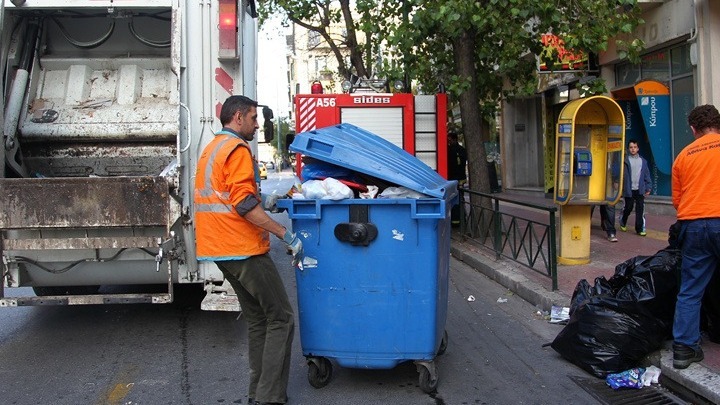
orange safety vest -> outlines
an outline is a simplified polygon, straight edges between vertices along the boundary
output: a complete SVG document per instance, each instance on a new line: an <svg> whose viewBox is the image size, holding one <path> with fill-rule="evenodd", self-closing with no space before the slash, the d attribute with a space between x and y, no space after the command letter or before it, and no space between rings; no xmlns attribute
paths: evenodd
<svg viewBox="0 0 720 405"><path fill-rule="evenodd" d="M198 162L195 182L194 199L196 242L196 253L198 260L210 260L215 261L243 259L252 256L267 253L270 247L269 233L248 221L236 211L235 206L249 195L258 195L256 179L256 164L246 142L233 134L221 130L203 151ZM238 173L228 173L225 169L229 159L239 159L238 163L242 168ZM230 158L231 153L238 147L245 147L249 153L236 153Z"/></svg>

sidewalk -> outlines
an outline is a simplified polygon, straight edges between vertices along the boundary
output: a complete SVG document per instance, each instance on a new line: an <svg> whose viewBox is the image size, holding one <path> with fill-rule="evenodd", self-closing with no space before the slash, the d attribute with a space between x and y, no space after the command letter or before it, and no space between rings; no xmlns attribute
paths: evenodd
<svg viewBox="0 0 720 405"><path fill-rule="evenodd" d="M615 266L635 256L650 256L668 246L667 239L668 229L676 220L674 215L657 215L645 213L647 236L643 237L636 234L633 229L634 213L628 220L628 233L619 230L619 220L616 221L618 243L607 241L605 232L600 229L600 221L599 210L595 209L592 218L590 263L583 265L558 265L558 291L551 291L550 279L508 259L496 260L493 252L489 249L464 242L461 235L454 233L451 248L451 255L467 263L527 301L549 312L552 305L568 306L577 282L585 278L592 286L596 277L603 276L609 278L614 274ZM685 370L677 370L672 367L671 339L663 349L647 357L649 361L661 368L663 376L671 381L675 388L687 389L690 393L700 396L711 403L720 403L720 345L705 340L702 345L706 357L702 362L693 364ZM553 206L553 200L534 196L504 192L498 196L542 205ZM621 215L621 204L618 204L617 215Z"/></svg>

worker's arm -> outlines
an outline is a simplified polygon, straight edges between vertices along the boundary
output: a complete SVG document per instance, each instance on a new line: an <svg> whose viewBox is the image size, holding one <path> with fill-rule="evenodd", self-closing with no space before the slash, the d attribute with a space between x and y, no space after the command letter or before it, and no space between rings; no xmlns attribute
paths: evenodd
<svg viewBox="0 0 720 405"><path fill-rule="evenodd" d="M250 210L244 214L244 218L253 224L275 235L280 239L284 239L286 228L272 219L265 211L261 205L262 204L257 204Z"/></svg>
<svg viewBox="0 0 720 405"><path fill-rule="evenodd" d="M304 252L302 243L297 236L275 221L265 212L261 204L258 203L251 209L244 214L244 218L255 225L275 235L286 243L289 250L293 255L293 265L296 266L303 260Z"/></svg>

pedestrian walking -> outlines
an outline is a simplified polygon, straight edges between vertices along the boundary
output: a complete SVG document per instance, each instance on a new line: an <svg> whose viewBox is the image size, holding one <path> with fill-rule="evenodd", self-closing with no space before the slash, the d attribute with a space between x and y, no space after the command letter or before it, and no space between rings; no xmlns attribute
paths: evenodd
<svg viewBox="0 0 720 405"><path fill-rule="evenodd" d="M615 219L616 211L614 205L600 205L601 228L605 231L607 235L607 239L611 242L617 242L618 240L616 236Z"/></svg>
<svg viewBox="0 0 720 405"><path fill-rule="evenodd" d="M677 299L673 327L673 368L686 369L691 363L701 361L704 357L700 342L700 317L701 301L707 286L720 263L720 181L720 114L713 105L703 105L694 108L688 115L688 123L694 136L695 140L680 152L674 162L672 169L672 199L680 226L678 239L682 253L681 276L681 284Z"/></svg>
<svg viewBox="0 0 720 405"><path fill-rule="evenodd" d="M467 153L465 148L459 144L457 134L453 132L449 132L447 137L448 139L448 180L458 180L458 187L462 187L466 181L466 171ZM463 201L460 201L458 205L453 207L451 211L451 226L460 226L460 219Z"/></svg>
<svg viewBox="0 0 720 405"><path fill-rule="evenodd" d="M607 239L611 242L618 242L616 235L615 221L616 219L616 209L615 204L605 204L600 206L601 229L607 233ZM608 171L611 175L613 196L617 196L619 190L621 162L620 161L621 156L614 156L608 160Z"/></svg>
<svg viewBox="0 0 720 405"><path fill-rule="evenodd" d="M273 209L276 198L263 198L258 191L259 170L249 145L259 127L257 120L257 102L246 97L234 95L228 98L222 106L220 114L222 129L204 149L198 161L194 193L197 260L213 261L233 287L248 325L248 358L250 379L248 394L250 404L286 404L291 350L294 333L294 313L278 271L268 253L270 249L269 232L284 241L293 254L295 262L302 259L302 243L297 237L271 218L263 209Z"/></svg>
<svg viewBox="0 0 720 405"><path fill-rule="evenodd" d="M638 235L645 236L646 232L644 210L644 202L645 196L648 196L652 190L651 178L648 163L639 153L639 147L637 141L631 140L628 143L628 153L625 158L624 163L624 171L625 175L623 183L623 189L624 207L620 224L620 229L625 232L627 229L627 221L634 208L635 212L635 230Z"/></svg>

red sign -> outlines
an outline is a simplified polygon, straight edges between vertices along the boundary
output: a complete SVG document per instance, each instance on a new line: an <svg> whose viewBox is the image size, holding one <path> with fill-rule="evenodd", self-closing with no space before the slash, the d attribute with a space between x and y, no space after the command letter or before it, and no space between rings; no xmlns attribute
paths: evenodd
<svg viewBox="0 0 720 405"><path fill-rule="evenodd" d="M566 70L583 70L587 68L588 58L584 53L567 49L565 47L565 43L563 39L553 34L545 34L541 36L541 42L544 48L540 59L539 70L545 72ZM552 57L553 53L558 53L554 65L552 69L543 62L542 56Z"/></svg>

